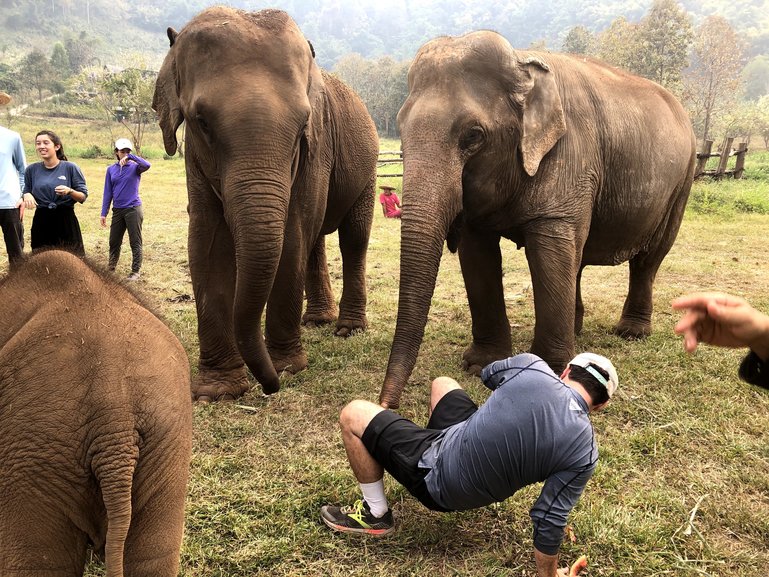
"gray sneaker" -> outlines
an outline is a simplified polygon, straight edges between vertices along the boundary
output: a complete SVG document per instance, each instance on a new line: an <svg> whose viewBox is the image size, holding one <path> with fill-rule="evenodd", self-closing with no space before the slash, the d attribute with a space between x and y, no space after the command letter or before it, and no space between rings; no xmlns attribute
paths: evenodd
<svg viewBox="0 0 769 577"><path fill-rule="evenodd" d="M380 517L376 517L371 514L367 503L363 500L358 500L351 506L338 507L328 505L321 507L321 518L326 525L335 531L364 534L380 537L391 533L394 529L394 523L391 509Z"/></svg>
<svg viewBox="0 0 769 577"><path fill-rule="evenodd" d="M140 273L138 272L131 272L127 277L128 282L129 281L138 281L140 278Z"/></svg>

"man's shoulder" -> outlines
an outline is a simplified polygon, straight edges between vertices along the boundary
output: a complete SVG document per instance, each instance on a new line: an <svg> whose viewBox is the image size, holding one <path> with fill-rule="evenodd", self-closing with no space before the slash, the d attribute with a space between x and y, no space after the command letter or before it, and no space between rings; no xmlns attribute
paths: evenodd
<svg viewBox="0 0 769 577"><path fill-rule="evenodd" d="M8 139L16 140L21 141L21 137L19 133L12 130L6 127L0 126L0 137Z"/></svg>

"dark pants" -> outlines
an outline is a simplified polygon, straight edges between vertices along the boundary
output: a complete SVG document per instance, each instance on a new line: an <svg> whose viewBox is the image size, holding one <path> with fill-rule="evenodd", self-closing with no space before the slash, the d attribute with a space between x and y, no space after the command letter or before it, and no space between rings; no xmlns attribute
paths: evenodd
<svg viewBox="0 0 769 577"><path fill-rule="evenodd" d="M81 256L85 254L81 230L73 206L58 206L55 210L38 206L35 211L31 229L31 247L33 252L43 248L63 248Z"/></svg>
<svg viewBox="0 0 769 577"><path fill-rule="evenodd" d="M9 209L0 209L0 227L2 230L8 255L9 263L13 263L22 257L24 240L24 232L22 223L20 219L20 212L18 208L13 208Z"/></svg>
<svg viewBox="0 0 769 577"><path fill-rule="evenodd" d="M142 249L143 241L142 237L143 209L140 205L135 207L117 209L113 208L109 239L109 268L114 270L119 259L122 243L126 229L128 232L129 242L133 257L131 271L139 273L142 263Z"/></svg>

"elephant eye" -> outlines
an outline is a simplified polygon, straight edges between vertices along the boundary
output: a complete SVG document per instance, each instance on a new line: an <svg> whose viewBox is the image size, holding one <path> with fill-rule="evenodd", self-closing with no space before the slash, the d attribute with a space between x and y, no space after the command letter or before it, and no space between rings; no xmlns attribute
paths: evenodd
<svg viewBox="0 0 769 577"><path fill-rule="evenodd" d="M196 116L196 121L203 132L207 134L209 133L209 128L208 124L206 120L202 115L198 114Z"/></svg>
<svg viewBox="0 0 769 577"><path fill-rule="evenodd" d="M485 139L485 133L482 127L478 126L473 126L466 131L462 136L459 143L462 150L469 152L475 152L483 143Z"/></svg>

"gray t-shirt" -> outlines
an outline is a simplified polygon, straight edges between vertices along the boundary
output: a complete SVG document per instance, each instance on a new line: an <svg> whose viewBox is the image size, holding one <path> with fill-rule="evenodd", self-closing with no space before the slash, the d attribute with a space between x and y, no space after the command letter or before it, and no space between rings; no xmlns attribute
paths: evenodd
<svg viewBox="0 0 769 577"><path fill-rule="evenodd" d="M467 420L446 429L422 456L420 466L431 469L425 478L427 489L437 503L448 510L465 510L503 501L521 488L541 481L545 482L539 497L530 511L534 527L534 544L542 553L555 554L559 549L568 515L579 499L597 463L598 453L588 415L588 405L580 395L560 380L544 361L532 354L523 354L489 364L482 372L482 381L494 391L487 401Z"/></svg>

